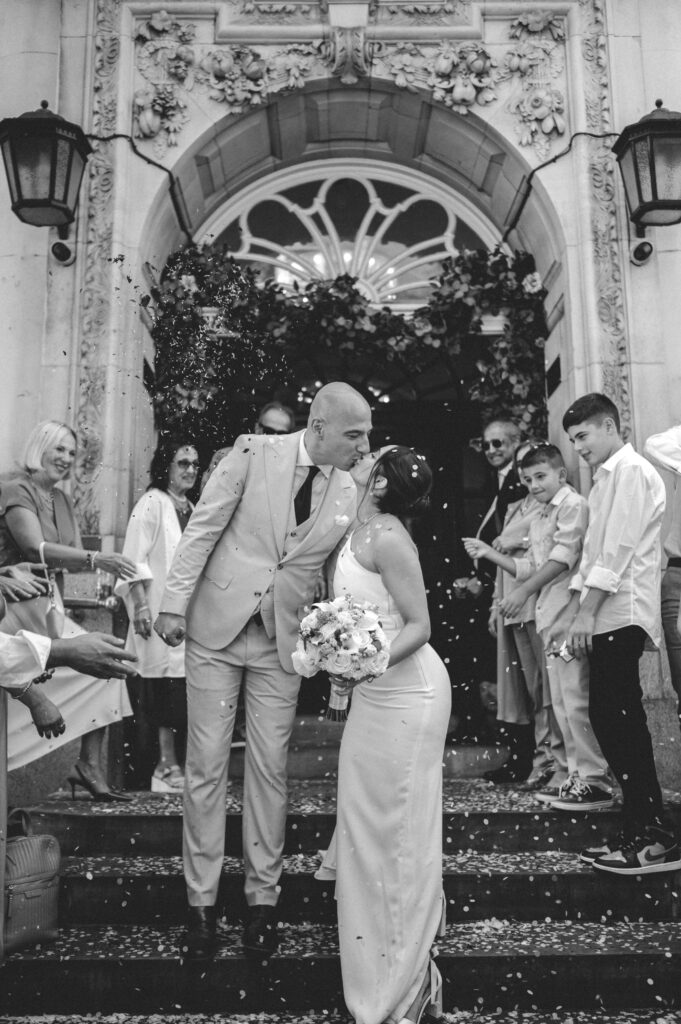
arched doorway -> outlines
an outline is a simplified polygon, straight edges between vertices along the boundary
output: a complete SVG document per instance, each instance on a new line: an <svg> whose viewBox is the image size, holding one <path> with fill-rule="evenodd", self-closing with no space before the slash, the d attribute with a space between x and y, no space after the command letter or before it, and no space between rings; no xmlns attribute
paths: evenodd
<svg viewBox="0 0 681 1024"><path fill-rule="evenodd" d="M361 84L348 90L312 83L305 91L277 99L266 108L219 124L179 160L175 169L180 195L197 240L226 240L237 257L278 276L283 287L346 270L356 277L372 301L409 309L417 308L431 268L454 248L496 245L528 169L520 155L485 122L441 109L419 94L400 92L387 83ZM486 463L468 444L481 430L466 396L477 353L472 342L455 369L436 358L417 378L380 379L352 366L348 376L375 397L375 441L400 441L425 450L435 470L434 512L419 536L429 590L435 643L449 664L453 682L465 689L476 677L473 651L462 641L476 610L456 598L453 579L471 569L458 539L475 528L476 517L485 508ZM531 235L514 239L536 255L540 268L552 268L553 287L560 289L560 236L554 215L538 187L528 202ZM301 424L306 404L318 381L338 378L338 365L327 357L323 366L301 366L296 396ZM179 244L167 216L149 242L165 255ZM164 264L158 255L150 258L158 266Z"/></svg>

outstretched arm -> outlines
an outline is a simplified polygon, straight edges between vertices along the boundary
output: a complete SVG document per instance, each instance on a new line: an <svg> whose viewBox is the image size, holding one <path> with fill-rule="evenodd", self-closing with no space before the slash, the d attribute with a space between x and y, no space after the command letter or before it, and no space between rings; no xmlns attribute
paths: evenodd
<svg viewBox="0 0 681 1024"><path fill-rule="evenodd" d="M482 541L477 538L467 537L462 538L464 546L468 555L475 560L483 558L489 560L513 576L516 577L516 564L513 558L496 550L491 546Z"/></svg>

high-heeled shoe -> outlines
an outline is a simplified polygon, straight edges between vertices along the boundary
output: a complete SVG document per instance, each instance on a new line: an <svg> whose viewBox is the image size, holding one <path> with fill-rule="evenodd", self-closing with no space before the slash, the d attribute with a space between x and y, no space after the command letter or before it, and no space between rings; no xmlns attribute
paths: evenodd
<svg viewBox="0 0 681 1024"><path fill-rule="evenodd" d="M400 1020L398 1024L434 1024L440 1020L443 1012L442 993L442 977L434 961L430 960L425 980L425 987L406 1016Z"/></svg>
<svg viewBox="0 0 681 1024"><path fill-rule="evenodd" d="M89 792L95 802L131 801L131 797L118 791L114 791L108 788L104 788L93 779L88 777L84 772L80 764L76 763L73 768L73 774L69 775L67 781L71 788L72 798L75 799L75 793L76 787L80 787Z"/></svg>

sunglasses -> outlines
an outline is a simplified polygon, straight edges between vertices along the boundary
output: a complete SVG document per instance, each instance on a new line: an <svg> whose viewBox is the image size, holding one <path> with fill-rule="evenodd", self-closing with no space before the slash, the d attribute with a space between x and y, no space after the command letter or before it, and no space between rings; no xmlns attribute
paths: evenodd
<svg viewBox="0 0 681 1024"><path fill-rule="evenodd" d="M270 435L285 435L290 432L287 430L281 430L270 427L263 424L259 422L259 426L263 434Z"/></svg>
<svg viewBox="0 0 681 1024"><path fill-rule="evenodd" d="M184 470L190 470L198 471L199 466L199 462L194 460L184 459L185 458L176 460L175 464L180 468Z"/></svg>
<svg viewBox="0 0 681 1024"><path fill-rule="evenodd" d="M493 449L497 450L502 448L505 443L502 439L495 438L488 441L482 441L482 449L485 450Z"/></svg>

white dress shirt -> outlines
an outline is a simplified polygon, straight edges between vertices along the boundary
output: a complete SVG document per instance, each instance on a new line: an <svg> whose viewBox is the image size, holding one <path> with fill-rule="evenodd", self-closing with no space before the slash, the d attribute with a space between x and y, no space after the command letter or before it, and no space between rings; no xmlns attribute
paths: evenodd
<svg viewBox="0 0 681 1024"><path fill-rule="evenodd" d="M51 639L28 631L22 630L15 635L0 633L0 686L11 695L20 694L31 680L43 672L51 649Z"/></svg>
<svg viewBox="0 0 681 1024"><path fill-rule="evenodd" d="M320 471L315 477L312 483L310 518L314 515L324 494L332 468L331 464L325 464L318 467ZM309 467L314 464L306 448L304 441L305 432L300 436L298 456L294 480L293 494L295 495L306 478Z"/></svg>
<svg viewBox="0 0 681 1024"><path fill-rule="evenodd" d="M675 426L666 431L649 437L644 445L644 454L674 474L672 482L672 512L670 525L664 544L664 551L668 557L681 558L681 426Z"/></svg>
<svg viewBox="0 0 681 1024"><path fill-rule="evenodd" d="M570 589L582 591L582 600L590 588L606 591L608 595L597 612L594 633L599 634L633 625L641 626L657 646L661 641L660 600L661 564L660 532L665 506L665 487L659 473L627 443L596 470L588 500L589 518L580 567L570 583Z"/></svg>

